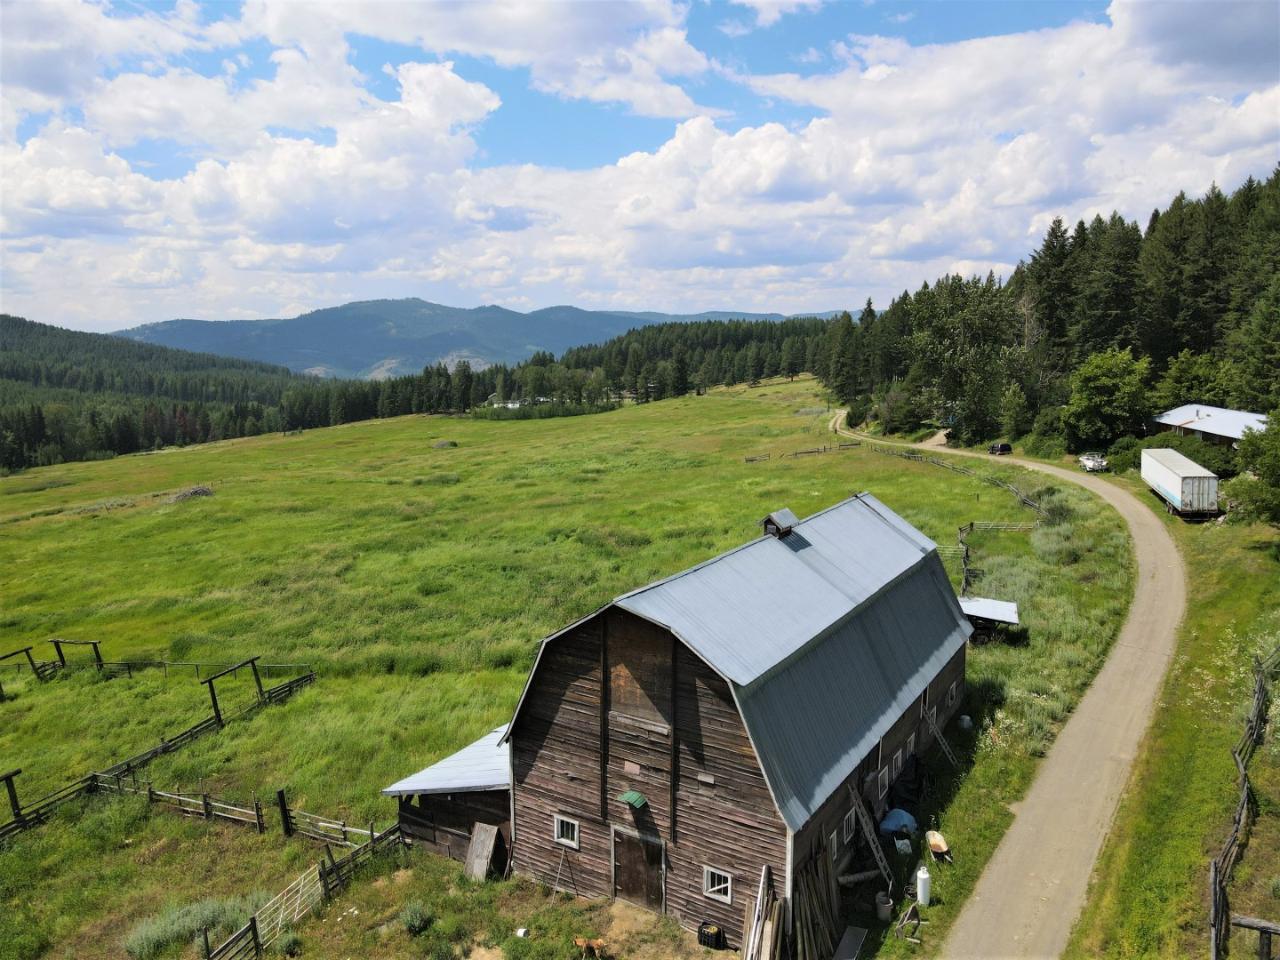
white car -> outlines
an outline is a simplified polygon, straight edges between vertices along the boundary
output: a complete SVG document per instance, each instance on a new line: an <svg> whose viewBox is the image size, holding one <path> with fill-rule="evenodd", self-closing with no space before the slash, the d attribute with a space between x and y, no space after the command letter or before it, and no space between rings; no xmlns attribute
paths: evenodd
<svg viewBox="0 0 1280 960"><path fill-rule="evenodd" d="M1108 470L1108 462L1100 453L1086 453L1081 455L1078 459L1080 466L1087 472L1098 472Z"/></svg>

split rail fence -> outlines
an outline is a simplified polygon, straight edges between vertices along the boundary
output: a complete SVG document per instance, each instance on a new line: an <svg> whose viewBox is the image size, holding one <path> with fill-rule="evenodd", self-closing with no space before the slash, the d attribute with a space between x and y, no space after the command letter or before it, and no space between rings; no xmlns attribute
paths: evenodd
<svg viewBox="0 0 1280 960"><path fill-rule="evenodd" d="M221 729L226 720L219 711L210 679L201 682L209 684L214 713L173 737L161 740L158 745L110 766L104 770L92 772L32 802L24 803L19 799L15 782L22 769L14 769L0 775L0 782L4 782L12 819L0 825L0 841L46 822L59 806L102 789L118 792L138 792L137 773L159 756L175 751L208 733ZM247 714L264 705L281 703L302 686L314 682L315 674L309 673L260 691L257 699L249 704L239 715ZM246 809L217 801L228 808L225 813ZM132 788L127 791L121 786L128 780ZM149 784L141 792L152 790ZM179 795L161 794L166 797Z"/></svg>
<svg viewBox="0 0 1280 960"><path fill-rule="evenodd" d="M1232 751L1237 773L1238 799L1229 835L1221 851L1210 863L1210 960L1219 960L1227 956L1231 926L1257 930L1259 934L1259 957L1271 960L1271 936L1280 936L1280 924L1231 914L1227 888L1234 870L1248 842L1249 834L1257 815L1257 805L1248 772L1249 761L1264 737L1270 701L1269 683L1280 668L1280 647L1264 659L1255 658L1253 697L1243 733Z"/></svg>

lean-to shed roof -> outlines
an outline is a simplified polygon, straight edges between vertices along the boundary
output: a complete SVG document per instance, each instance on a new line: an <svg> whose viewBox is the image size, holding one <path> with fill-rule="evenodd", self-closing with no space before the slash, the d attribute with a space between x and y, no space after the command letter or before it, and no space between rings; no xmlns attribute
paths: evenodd
<svg viewBox="0 0 1280 960"><path fill-rule="evenodd" d="M383 794L393 796L503 790L510 788L510 745L504 741L507 726L499 727L455 753L383 790Z"/></svg>

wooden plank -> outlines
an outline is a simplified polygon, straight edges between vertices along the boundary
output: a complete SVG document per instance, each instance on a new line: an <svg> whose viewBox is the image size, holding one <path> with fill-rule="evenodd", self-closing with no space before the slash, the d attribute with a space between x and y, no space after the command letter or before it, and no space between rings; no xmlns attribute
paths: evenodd
<svg viewBox="0 0 1280 960"><path fill-rule="evenodd" d="M483 880L487 878L495 855L498 832L497 828L490 824L476 822L472 829L471 841L464 864L464 872L467 877L474 880Z"/></svg>

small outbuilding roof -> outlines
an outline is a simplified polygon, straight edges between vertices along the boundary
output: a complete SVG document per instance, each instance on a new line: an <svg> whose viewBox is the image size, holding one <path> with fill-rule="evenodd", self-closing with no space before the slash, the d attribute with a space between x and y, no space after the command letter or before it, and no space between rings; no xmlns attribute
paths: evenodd
<svg viewBox="0 0 1280 960"><path fill-rule="evenodd" d="M958 601L963 612L968 617L1004 623L1017 626L1019 622L1018 604L1012 602L986 598L968 597L960 597Z"/></svg>
<svg viewBox="0 0 1280 960"><path fill-rule="evenodd" d="M1265 414L1235 410L1200 404L1185 404L1154 417L1156 422L1166 425L1237 440L1242 438L1246 430L1265 430L1267 418Z"/></svg>
<svg viewBox="0 0 1280 960"><path fill-rule="evenodd" d="M503 740L507 727L503 725L455 753L383 790L383 794L392 796L472 792L510 789L510 745Z"/></svg>

